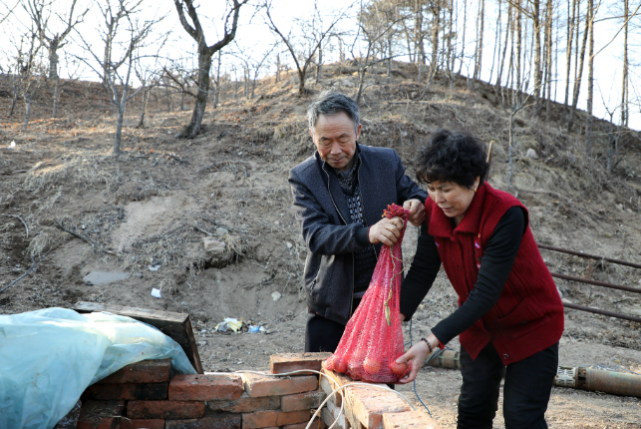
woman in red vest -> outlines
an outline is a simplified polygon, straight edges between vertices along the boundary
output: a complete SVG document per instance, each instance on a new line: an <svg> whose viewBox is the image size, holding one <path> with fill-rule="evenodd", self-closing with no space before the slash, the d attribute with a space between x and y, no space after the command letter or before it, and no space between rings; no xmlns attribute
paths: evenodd
<svg viewBox="0 0 641 429"><path fill-rule="evenodd" d="M563 332L564 320L563 306L554 282L541 256L528 224L528 211L518 200L508 193L495 189L484 181L489 168L483 143L468 135L441 130L433 135L420 157L417 178L427 185L429 197L425 204L427 218L422 227L414 260L402 287L401 298L401 313L409 319L429 290L442 264L451 283L458 295L459 308L432 328L432 334L413 346L398 362L412 361L412 370L402 383L412 382L429 354L459 335L463 382L458 407L458 428L491 428L497 408L501 378L505 375L504 394L504 415L507 428L548 428L544 418L558 364L558 342Z"/></svg>

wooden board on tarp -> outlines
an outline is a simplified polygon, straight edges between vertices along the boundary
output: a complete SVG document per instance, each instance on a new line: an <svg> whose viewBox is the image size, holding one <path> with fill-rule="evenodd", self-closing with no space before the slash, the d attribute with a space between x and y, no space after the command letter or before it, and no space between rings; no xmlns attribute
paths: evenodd
<svg viewBox="0 0 641 429"><path fill-rule="evenodd" d="M79 301L71 308L79 313L98 312L103 311L130 317L153 326L159 329L178 343L183 349L197 372L201 374L204 372L196 344L189 316L189 314L131 307L112 304L105 304L90 302Z"/></svg>

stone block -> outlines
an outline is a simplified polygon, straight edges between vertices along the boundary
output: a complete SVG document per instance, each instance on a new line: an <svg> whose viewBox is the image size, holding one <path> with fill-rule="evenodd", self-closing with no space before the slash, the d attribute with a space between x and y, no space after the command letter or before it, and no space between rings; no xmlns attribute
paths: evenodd
<svg viewBox="0 0 641 429"><path fill-rule="evenodd" d="M211 237L204 237L203 242L205 251L214 253L215 254L221 254L225 252L226 246L225 242L220 241L215 238Z"/></svg>
<svg viewBox="0 0 641 429"><path fill-rule="evenodd" d="M206 374L178 375L173 378L169 385L169 399L172 401L202 401L225 400L234 400L239 398L243 392L243 383L241 377L235 374Z"/></svg>

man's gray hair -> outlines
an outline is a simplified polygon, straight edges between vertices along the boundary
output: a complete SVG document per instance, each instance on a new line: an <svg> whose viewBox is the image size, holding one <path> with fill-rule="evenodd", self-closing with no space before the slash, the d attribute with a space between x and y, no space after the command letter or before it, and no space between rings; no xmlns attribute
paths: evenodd
<svg viewBox="0 0 641 429"><path fill-rule="evenodd" d="M358 132L358 126L360 122L359 111L357 103L349 97L341 93L326 90L320 93L318 97L312 102L308 108L307 112L309 127L313 135L315 125L320 114L332 115L343 112L353 121L356 135Z"/></svg>

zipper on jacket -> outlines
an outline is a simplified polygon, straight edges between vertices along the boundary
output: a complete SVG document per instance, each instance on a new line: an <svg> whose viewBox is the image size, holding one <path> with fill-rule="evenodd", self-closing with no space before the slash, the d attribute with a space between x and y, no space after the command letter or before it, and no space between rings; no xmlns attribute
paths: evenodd
<svg viewBox="0 0 641 429"><path fill-rule="evenodd" d="M328 181L327 189L333 204L339 216L343 222L347 225L347 223L343 217L334 200L330 187L330 182L331 178L329 174L325 169L326 162L323 160L322 168L326 175L327 175ZM352 253L352 283L350 305L350 311L348 317L348 321L350 317L351 318L353 310L354 283L354 267L355 259L353 251ZM359 187L360 185L360 168L358 173ZM361 195L361 202L362 200L362 193ZM364 217L366 215L363 213ZM359 190L360 193L360 187Z"/></svg>

